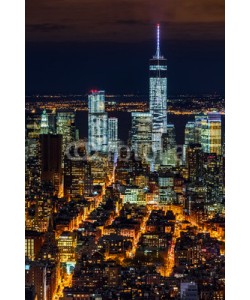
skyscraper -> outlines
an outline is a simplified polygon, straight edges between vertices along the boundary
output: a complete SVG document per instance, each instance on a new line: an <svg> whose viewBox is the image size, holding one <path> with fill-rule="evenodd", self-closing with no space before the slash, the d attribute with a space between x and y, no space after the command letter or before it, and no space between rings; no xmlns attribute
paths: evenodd
<svg viewBox="0 0 250 300"><path fill-rule="evenodd" d="M200 114L195 116L195 143L201 144L201 138L202 124L206 124L207 118L207 116L203 114Z"/></svg>
<svg viewBox="0 0 250 300"><path fill-rule="evenodd" d="M182 157L183 163L187 162L186 161L186 154L187 148L190 144L194 144L196 140L195 137L195 122L189 121L187 123L185 127L185 141L184 141Z"/></svg>
<svg viewBox="0 0 250 300"><path fill-rule="evenodd" d="M209 153L216 153L217 155L221 155L222 151L221 138L221 114L218 112L209 112L208 115L208 119L210 134L210 146Z"/></svg>
<svg viewBox="0 0 250 300"><path fill-rule="evenodd" d="M202 148L200 144L190 144L187 149L187 158L188 176L190 181L193 182L198 182L202 180L203 170L203 155Z"/></svg>
<svg viewBox="0 0 250 300"><path fill-rule="evenodd" d="M176 142L175 126L172 124L167 124L167 132L162 134L162 165L170 165L175 166L177 161L176 148L177 145Z"/></svg>
<svg viewBox="0 0 250 300"><path fill-rule="evenodd" d="M103 91L92 90L88 97L88 110L89 108L88 115L88 149L89 153L94 152L108 153L108 117L106 112L105 114L105 92Z"/></svg>
<svg viewBox="0 0 250 300"><path fill-rule="evenodd" d="M187 123L185 127L185 145L187 146L193 143L195 143L195 123L191 121L187 122Z"/></svg>
<svg viewBox="0 0 250 300"><path fill-rule="evenodd" d="M145 158L143 159L149 158L149 155L151 151L152 139L152 117L151 113L145 112L147 113L137 112L132 112L132 135L131 142L132 150L134 150L136 155L137 155L141 158Z"/></svg>
<svg viewBox="0 0 250 300"><path fill-rule="evenodd" d="M75 140L75 112L69 111L71 112L57 112L56 129L58 134L62 135L62 154L61 152L62 158L62 168L64 165L64 158L65 152L69 144Z"/></svg>
<svg viewBox="0 0 250 300"><path fill-rule="evenodd" d="M41 114L34 113L30 113L26 115L25 141L25 160L26 164L25 171L25 186L27 195L29 195L38 190L39 190L41 182L41 169L39 155L39 139L41 123Z"/></svg>
<svg viewBox="0 0 250 300"><path fill-rule="evenodd" d="M86 150L83 146L77 148L77 154L78 156L75 155L75 150L76 150L74 146L72 146L69 152L69 156L65 155L64 162L64 196L68 198L73 198L83 194L84 192L84 183L87 176L89 175L87 171L87 163L85 159L84 158L86 154Z"/></svg>
<svg viewBox="0 0 250 300"><path fill-rule="evenodd" d="M56 109L53 109L51 113L48 114L48 119L49 133L52 134L56 134Z"/></svg>
<svg viewBox="0 0 250 300"><path fill-rule="evenodd" d="M216 153L217 155L221 155L221 147L222 149L221 142L221 116L219 112L209 112L207 115L203 116L196 117L195 128L196 136L196 140L201 142L202 148L202 149L204 153Z"/></svg>
<svg viewBox="0 0 250 300"><path fill-rule="evenodd" d="M117 152L118 150L118 118L113 117L109 117L111 118L108 118L108 139L109 151L113 152Z"/></svg>
<svg viewBox="0 0 250 300"><path fill-rule="evenodd" d="M41 119L40 132L42 134L48 134L49 132L49 128L48 115L45 109L44 109L42 113Z"/></svg>
<svg viewBox="0 0 250 300"><path fill-rule="evenodd" d="M150 70L149 88L150 108L150 112L152 115L152 145L153 151L157 152L161 150L161 139L162 133L165 133L167 129L166 127L167 125L167 60L161 55L160 50L160 26L158 23L157 28L157 46L156 53L150 61L149 72Z"/></svg>
<svg viewBox="0 0 250 300"><path fill-rule="evenodd" d="M41 177L42 181L48 183L52 183L54 187L56 193L58 194L62 181L62 166L61 162L62 140L62 135L40 134L41 168Z"/></svg>

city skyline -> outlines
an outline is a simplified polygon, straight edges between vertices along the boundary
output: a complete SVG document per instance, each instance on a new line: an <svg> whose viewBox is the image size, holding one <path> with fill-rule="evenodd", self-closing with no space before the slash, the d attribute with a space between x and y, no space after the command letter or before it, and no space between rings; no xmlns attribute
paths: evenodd
<svg viewBox="0 0 250 300"><path fill-rule="evenodd" d="M192 36L178 35L175 40L172 55L166 38L166 29L171 27L163 17L166 3L170 4L167 16L170 22L178 27L187 19L197 16L191 23L207 25L222 21L221 14L224 8L220 4L212 6L205 0L203 4L196 5L190 0L187 6L180 1L180 7L170 0L160 7L151 5L152 1L141 1L141 10L135 10L139 23L126 19L122 23L137 29L127 40L129 31L124 30L124 37L119 37L121 48L100 48L94 39L106 43L105 39L117 40L110 31L115 24L99 29L93 28L93 40L89 37L87 28L83 31L79 30L84 23L78 18L83 8L78 0L70 6L67 0L61 5L46 1L39 6L28 0L27 44L31 42L42 46L39 50L42 55L34 52L37 61L46 67L41 70L32 59L30 44L27 48L27 73L26 84L35 90L40 84L46 90L50 84L53 91L44 96L41 87L38 95L26 97L25 114L25 293L27 300L114 300L141 299L156 300L162 299L183 300L225 300L225 159L224 123L223 71L211 74L223 66L223 59L214 52L216 59L208 72L203 72L211 61L202 64L197 58L200 50L192 39L199 34L201 43L223 43L222 31L213 32L213 40L209 41L200 33L205 29L201 26ZM142 13L152 7L150 26L155 29L152 38L146 37L147 27L140 31ZM80 37L86 40L87 52L92 47L96 49L84 58L90 66L78 73L83 50L76 42ZM183 42L191 44L187 65L182 48L175 52L175 46ZM43 48L51 38L62 48L51 56L52 48ZM199 92L210 86L220 86L220 91L198 97ZM138 51L133 47L135 39L142 43L148 39L152 45ZM125 15L131 11L131 0L123 0L120 7ZM37 72L43 73L47 67L48 76L37 85ZM181 72L171 63L173 52L179 60ZM196 97L181 94L188 87L196 90ZM73 64L71 59L61 60L64 52L70 57L74 51L78 51ZM57 96L53 95L65 77L66 83ZM99 7L100 1L94 0L85 10ZM103 16L94 10L91 16L99 18L97 22L102 22ZM55 9L59 9L53 24L48 23ZM103 8L104 12L119 14L116 8ZM169 94L177 87L179 96L169 99ZM73 16L75 19L75 34L71 29ZM84 92L77 94L79 81ZM99 37L103 30L107 32L107 37ZM137 30L146 36L140 40ZM68 18L62 20L68 7ZM218 60L221 64L218 69L214 68ZM36 16L36 7L42 12ZM71 67L76 73L67 73ZM106 0L109 4L114 4L113 0ZM151 24L157 16L158 22ZM212 51L210 47L204 57ZM209 13L219 12L211 17ZM66 42L67 46L62 46L62 41ZM177 77L181 80L173 84ZM142 88L144 95L139 94Z"/></svg>

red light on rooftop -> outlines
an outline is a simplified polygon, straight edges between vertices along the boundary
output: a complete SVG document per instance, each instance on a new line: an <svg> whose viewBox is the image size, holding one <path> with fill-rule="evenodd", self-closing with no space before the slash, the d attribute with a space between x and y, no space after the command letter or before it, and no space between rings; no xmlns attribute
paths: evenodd
<svg viewBox="0 0 250 300"><path fill-rule="evenodd" d="M99 91L95 89L93 89L89 91L92 93L97 93Z"/></svg>

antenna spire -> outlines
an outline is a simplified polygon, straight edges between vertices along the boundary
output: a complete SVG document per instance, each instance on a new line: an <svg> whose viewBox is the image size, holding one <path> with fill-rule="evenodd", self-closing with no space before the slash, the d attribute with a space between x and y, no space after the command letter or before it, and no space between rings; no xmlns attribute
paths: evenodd
<svg viewBox="0 0 250 300"><path fill-rule="evenodd" d="M157 45L156 56L159 60L160 56L160 25L158 22L157 27Z"/></svg>

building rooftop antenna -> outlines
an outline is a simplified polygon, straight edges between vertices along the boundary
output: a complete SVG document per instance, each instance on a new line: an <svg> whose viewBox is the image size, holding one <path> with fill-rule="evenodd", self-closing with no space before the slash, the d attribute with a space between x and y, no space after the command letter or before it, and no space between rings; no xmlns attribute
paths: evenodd
<svg viewBox="0 0 250 300"><path fill-rule="evenodd" d="M160 57L160 25L158 22L157 27L157 43L156 58L159 59Z"/></svg>

